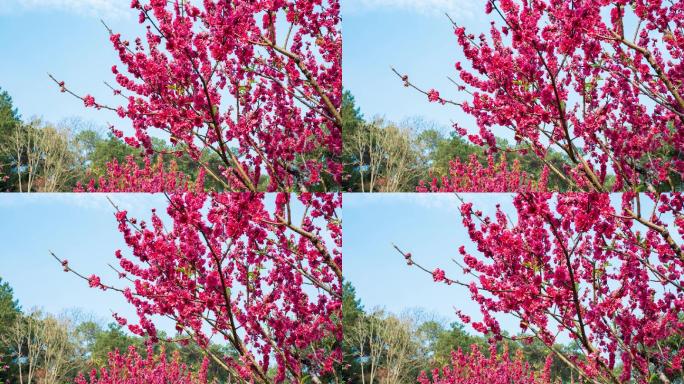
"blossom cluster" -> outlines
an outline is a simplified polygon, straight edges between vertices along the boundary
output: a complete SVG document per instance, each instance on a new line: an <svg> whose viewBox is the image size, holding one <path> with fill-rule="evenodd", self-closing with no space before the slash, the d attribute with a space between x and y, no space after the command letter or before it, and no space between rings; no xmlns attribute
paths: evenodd
<svg viewBox="0 0 684 384"><path fill-rule="evenodd" d="M429 101L454 105L473 118L476 123L470 134L459 128L458 133L493 153L500 150L500 137L509 136L520 147L533 154L574 191L609 191L636 190L644 186L654 190L665 188L673 190L684 173L684 163L677 154L684 150L684 76L681 59L684 55L684 16L680 2L657 1L619 1L490 0L485 2L486 12L495 18L487 34L473 35L462 26L454 24L455 37L465 59L456 63L458 101L446 100L434 89L424 91L409 83L407 76L397 73L407 86L411 85L427 96ZM555 151L567 158L567 165L557 168L548 160L550 151ZM479 172L462 172L458 163L454 167L459 179ZM486 182L472 182L478 187Z"/></svg>
<svg viewBox="0 0 684 384"><path fill-rule="evenodd" d="M151 157L144 157L140 163L132 156L127 156L124 163L114 159L107 163L107 167L104 175L97 178L92 178L87 185L77 185L75 192L156 192L185 191L192 190L197 188L202 189L205 176L205 171L201 168L195 180L191 182L188 176L179 171L174 160L167 164L162 161L163 157L159 156L156 162L152 163Z"/></svg>
<svg viewBox="0 0 684 384"><path fill-rule="evenodd" d="M452 351L451 364L440 369L434 369L430 375L423 371L418 379L418 384L480 384L484 383L495 384L552 384L550 371L552 359L548 358L541 375L525 361L521 351L519 349L512 358L507 348L501 354L497 353L496 347L492 345L489 350L489 355L484 355L477 345L472 345L469 353L464 352L460 348L456 351Z"/></svg>
<svg viewBox="0 0 684 384"><path fill-rule="evenodd" d="M681 371L684 352L675 341L684 336L684 290L684 253L679 240L684 232L684 194L634 194L613 195L598 193L519 193L512 199L517 217L512 218L498 205L494 217L486 217L469 202L461 206L462 222L477 250L474 255L463 246L459 247L461 273L457 277L447 276L442 268L431 270L422 266L408 253L404 254L409 263L431 273L437 283L464 285L480 309L482 320L471 322L470 317L461 313L460 319L496 341L504 336L497 315L506 314L519 320L520 337L540 339L552 352L560 336L568 337L579 345L578 353L563 354L565 363L587 380L602 382L646 382L652 377L666 378ZM621 201L611 201L611 196L621 197Z"/></svg>
<svg viewBox="0 0 684 384"><path fill-rule="evenodd" d="M549 168L544 168L538 180L534 180L528 173L521 169L520 163L516 160L509 168L505 155L497 162L491 153L487 159L487 164L483 165L478 159L476 155L472 155L467 163L457 159L450 161L449 175L433 179L429 184L421 180L417 188L417 192L488 192L492 193L501 192L546 191L548 182Z"/></svg>
<svg viewBox="0 0 684 384"><path fill-rule="evenodd" d="M144 36L129 40L110 29L110 39L121 63L110 68L117 81L112 93L123 101L117 106L104 105L91 95L79 96L53 77L60 89L81 99L86 107L110 110L131 122L135 133L123 139L129 146L142 149L148 156L153 156L152 136L167 137L174 150L190 157L201 166L209 166L202 162L201 154L207 152L217 155L222 164L218 174L211 173L227 190L252 191L263 188L270 191L332 189L340 182L342 167L338 159L341 153L341 58L340 5L338 0L298 0L239 2L212 1L198 2L179 2L134 0L130 6L147 30ZM267 178L266 186L259 187L263 177ZM115 129L114 133L120 138L123 132ZM122 171L136 171L123 167Z"/></svg>
<svg viewBox="0 0 684 384"><path fill-rule="evenodd" d="M114 351L109 354L108 365L98 370L93 369L87 377L81 373L75 380L74 384L207 384L207 366L209 360L205 359L200 371L194 376L184 364L180 362L180 357L177 352L172 357L170 361L162 348L160 355L155 355L154 350L149 346L146 352L146 357L141 356L134 347L130 347L127 354L123 354L118 351Z"/></svg>
<svg viewBox="0 0 684 384"><path fill-rule="evenodd" d="M262 193L235 193L176 192L168 194L167 219L153 210L150 221L140 221L119 210L116 214L118 227L133 256L129 258L120 250L115 253L120 265L119 277L130 284L122 288L102 283L98 276L84 277L91 287L120 292L137 310L137 322L114 314L118 323L153 342L160 338L154 320L160 316L173 320L177 333L199 345L214 364L247 382L275 383L299 381L308 376L319 380L332 372L341 358L339 344L342 340L341 309L342 281L340 194L276 194L272 209ZM217 356L209 347L216 337L227 343L236 354L228 356ZM67 271L75 272L66 261L60 260Z"/></svg>

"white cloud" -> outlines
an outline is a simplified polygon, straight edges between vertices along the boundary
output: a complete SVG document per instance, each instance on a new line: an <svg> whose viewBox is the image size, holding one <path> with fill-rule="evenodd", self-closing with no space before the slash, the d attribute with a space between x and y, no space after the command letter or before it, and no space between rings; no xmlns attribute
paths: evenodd
<svg viewBox="0 0 684 384"><path fill-rule="evenodd" d="M343 0L342 5L344 13L351 13L378 10L399 10L403 11L416 12L423 15L443 15L446 13L455 18L472 17L475 6L480 6L479 2L475 2L468 0Z"/></svg>
<svg viewBox="0 0 684 384"><path fill-rule="evenodd" d="M0 0L0 13L10 13L41 10L57 10L76 13L84 15L111 18L125 16L130 4L128 0Z"/></svg>
<svg viewBox="0 0 684 384"><path fill-rule="evenodd" d="M425 209L437 211L452 211L455 213L460 205L456 195L451 193L401 193L396 196L404 202L417 205Z"/></svg>
<svg viewBox="0 0 684 384"><path fill-rule="evenodd" d="M112 215L115 211L108 198L121 209L131 212L132 216L148 217L152 208L156 208L163 212L166 205L166 197L162 194L132 193L12 193L0 194L0 208L12 208L28 206L59 207L71 207L80 211L94 211Z"/></svg>
<svg viewBox="0 0 684 384"><path fill-rule="evenodd" d="M399 204L404 205L404 204L418 206L427 210L442 211L451 211L454 213L458 213L459 202L455 194L441 193L350 193L343 196L343 206L347 208L352 208L373 206L374 207L383 206L388 204L392 206Z"/></svg>
<svg viewBox="0 0 684 384"><path fill-rule="evenodd" d="M418 207L422 210L439 215L450 215L460 220L460 209L462 202L468 202L473 204L473 209L482 211L485 216L495 217L496 211L496 205L500 204L501 208L512 218L516 218L516 211L512 204L513 194L507 193L392 193L351 193L343 195L343 208L352 210L372 208L376 210L381 209L396 209L400 207Z"/></svg>

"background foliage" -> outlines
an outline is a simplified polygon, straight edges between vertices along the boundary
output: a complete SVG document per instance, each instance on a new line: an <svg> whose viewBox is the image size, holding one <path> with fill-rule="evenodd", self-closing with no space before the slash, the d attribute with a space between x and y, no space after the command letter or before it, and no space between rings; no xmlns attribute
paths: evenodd
<svg viewBox="0 0 684 384"><path fill-rule="evenodd" d="M455 130L450 130L422 118L414 118L398 123L385 120L381 118L366 118L356 103L354 97L348 90L343 93L342 109L345 175L343 190L349 192L415 192L420 181L429 182L449 175L451 163L456 160L465 163L474 155L483 166L487 166L487 154L484 148L472 144L457 134ZM500 161L503 155L509 163L518 162L521 169L536 180L542 172L544 164L538 157L509 144L504 139L499 139L500 146L506 149L498 154L495 160ZM546 160L560 168L567 163L566 157L558 152L549 152ZM567 187L562 180L551 173L548 185L549 189L563 190Z"/></svg>
<svg viewBox="0 0 684 384"><path fill-rule="evenodd" d="M71 192L80 185L86 187L90 181L108 175L108 164L113 160L121 164L131 161L143 166L143 151L130 146L103 127L97 126L77 118L68 119L58 123L46 122L36 118L27 119L14 107L11 96L0 88L0 192ZM185 174L196 178L200 166L186 155L178 156L170 154L171 149L163 139L153 138L155 150L153 161L156 166L166 169L175 168ZM219 162L217 155L205 150L202 156L211 169L217 170ZM220 191L221 186L212 179L207 179L205 187Z"/></svg>

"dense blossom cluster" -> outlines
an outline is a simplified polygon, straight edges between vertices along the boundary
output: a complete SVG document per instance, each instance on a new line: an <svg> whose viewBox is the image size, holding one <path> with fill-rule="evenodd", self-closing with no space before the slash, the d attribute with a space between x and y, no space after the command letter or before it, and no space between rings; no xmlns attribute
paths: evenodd
<svg viewBox="0 0 684 384"><path fill-rule="evenodd" d="M504 155L497 163L493 155L489 155L486 165L481 164L476 155L471 155L469 161L463 163L457 159L450 161L449 176L444 176L440 179L434 178L429 184L424 181L420 181L417 192L488 192L535 191L543 191L547 189L549 168L543 169L540 179L535 181L526 172L522 170L518 161L514 161L510 168Z"/></svg>
<svg viewBox="0 0 684 384"><path fill-rule="evenodd" d="M338 345L342 341L341 310L342 261L341 256L341 220L338 216L342 195L305 193L298 196L280 193L275 197L275 208L268 210L264 195L259 193L235 193L211 194L199 193L170 193L167 213L173 225L168 229L161 216L154 212L149 222L138 221L123 211L116 212L119 228L134 257L128 258L120 251L115 252L121 269L119 277L133 284L123 289L103 284L97 276L84 277L92 287L118 290L137 309L138 321L132 322L115 314L117 321L139 335L149 336L153 341L159 337L154 319L161 316L174 320L178 334L188 336L201 347L214 363L245 381L259 383L300 382L305 376L318 383L332 371L342 355ZM234 356L218 356L207 347L216 337L226 342L235 352ZM73 272L69 264L63 263L64 267Z"/></svg>
<svg viewBox="0 0 684 384"><path fill-rule="evenodd" d="M436 90L423 91L409 83L408 77L398 73L404 82L424 93L430 101L457 106L475 119L478 128L470 135L462 128L456 129L460 134L493 153L499 149L496 136L506 132L522 148L534 154L573 189L585 191L636 190L638 186L673 188L684 171L684 162L679 155L684 149L684 73L681 62L684 52L684 16L682 3L659 0L588 0L566 1L544 0L487 0L486 12L496 15L487 35L476 36L455 24L456 38L466 60L455 65L459 80L456 86L463 99L453 101L442 98ZM553 166L547 159L548 150L558 151L567 157L568 164L564 169ZM609 182L609 175L615 175L615 183Z"/></svg>
<svg viewBox="0 0 684 384"><path fill-rule="evenodd" d="M460 348L456 351L452 351L452 358L451 365L442 368L433 370L431 376L422 371L417 383L425 384L551 384L550 368L552 360L548 358L542 374L538 375L525 361L520 350L512 358L507 349L500 355L494 346L490 347L488 356L482 353L477 345L473 345L469 353L463 352Z"/></svg>
<svg viewBox="0 0 684 384"><path fill-rule="evenodd" d="M293 190L334 189L341 179L342 167L338 160L341 150L341 62L340 5L338 0L291 0L240 2L229 1L183 1L133 0L130 7L139 13L140 23L148 29L144 37L130 41L111 31L111 41L123 65L111 67L118 85L112 88L115 95L123 99L122 106L101 105L92 95L79 96L55 79L61 90L80 98L86 107L111 110L132 122L136 135L124 138L127 144L145 150L150 156L154 151L150 134L168 138L177 151L188 155L202 166L201 154L204 149L218 155L223 165L218 175L211 173L228 190L255 191L264 176L268 177L267 190Z"/></svg>
<svg viewBox="0 0 684 384"><path fill-rule="evenodd" d="M147 357L142 357L134 347L130 347L127 354L123 354L118 351L110 352L108 366L98 370L93 370L87 378L81 374L75 379L74 384L207 384L207 359L199 372L195 375L189 372L188 368L179 361L179 356L176 352L170 361L163 350L157 357L151 347L146 350Z"/></svg>
<svg viewBox="0 0 684 384"><path fill-rule="evenodd" d="M172 161L168 164L164 164L161 155L154 164L149 157L145 157L140 165L133 156L128 156L123 163L114 159L108 163L105 175L97 178L92 178L86 186L78 184L75 192L159 192L182 191L191 190L195 187L202 190L205 172L201 168L197 178L191 182L188 176L178 171L176 163Z"/></svg>
<svg viewBox="0 0 684 384"><path fill-rule="evenodd" d="M520 193L512 199L518 218L511 218L499 206L494 217L485 217L468 202L461 206L462 221L478 253L472 254L460 246L459 277L446 276L443 270L421 267L410 254L404 254L409 263L431 273L436 282L465 286L481 310L482 321L471 322L473 328L501 341L503 335L497 315L508 314L518 318L521 337L537 338L547 346L550 352L586 379L603 383L644 382L655 376L663 382L670 382L669 377L681 375L684 351L678 344L684 334L684 253L680 243L684 228L684 196L680 194L623 194L620 201L611 201L611 195L599 193ZM566 353L554 347L562 335L569 336L579 346L578 353ZM461 314L461 321L470 322L468 315Z"/></svg>

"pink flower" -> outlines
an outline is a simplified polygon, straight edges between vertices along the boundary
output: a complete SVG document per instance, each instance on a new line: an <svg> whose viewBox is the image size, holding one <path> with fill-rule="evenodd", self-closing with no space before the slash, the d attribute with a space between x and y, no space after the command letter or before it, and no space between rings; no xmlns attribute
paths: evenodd
<svg viewBox="0 0 684 384"><path fill-rule="evenodd" d="M91 287L101 287L102 285L99 277L95 275L91 275L88 279L89 285Z"/></svg>
<svg viewBox="0 0 684 384"><path fill-rule="evenodd" d="M127 320L124 318L120 316L116 313L113 313L113 316L119 325L124 326L127 324Z"/></svg>
<svg viewBox="0 0 684 384"><path fill-rule="evenodd" d="M654 373L647 361L669 361L678 366L682 355L678 350L645 350L635 357L629 353L633 345L653 345L684 336L681 317L677 315L684 310L684 294L678 285L683 275L681 242L671 236L684 234L684 220L673 219L684 215L684 193L639 195L641 204L653 205L654 216L641 216L633 211L637 201L636 193L626 192L617 203L606 193L568 193L561 194L541 193L520 193L513 197L510 206L515 212L507 212L499 205L491 217L473 208L472 202L461 205L462 223L478 253L470 254L460 249L461 264L466 272L456 278L469 289L462 291L479 307L483 321L471 323L472 328L496 340L504 338L497 315L514 314L519 320L517 332L527 336L534 329L533 338L549 347L556 344L559 330L572 332L578 321L582 319L585 335L575 335L595 347L580 346L581 352L562 352L567 360L576 361L582 356L587 356L587 363L574 368L588 377L610 380L610 372L600 367L614 367L618 358L622 367L620 381L648 379ZM435 282L445 281L444 272L438 268L430 272ZM471 320L457 310L457 314L463 323ZM670 217L671 222L661 221L664 216ZM461 383L447 380L444 384ZM548 313L558 314L549 318Z"/></svg>
<svg viewBox="0 0 684 384"><path fill-rule="evenodd" d="M94 97L90 95L86 95L83 99L84 104L86 107L90 107L95 106L95 101Z"/></svg>
<svg viewBox="0 0 684 384"><path fill-rule="evenodd" d="M463 323L468 324L472 321L471 320L470 316L467 315L461 312L461 311L457 309L456 312L456 314Z"/></svg>
<svg viewBox="0 0 684 384"><path fill-rule="evenodd" d="M201 190L194 192L169 192L167 212L169 224L152 211L149 220L135 219L122 210L115 214L121 234L130 251L130 259L117 250L116 255L121 273L126 275L132 286L116 289L137 310L137 322L113 314L117 322L135 334L148 336L153 340L157 337L156 318L162 316L174 319L178 329L195 335L193 342L202 348L207 346L212 336L218 333L244 332L244 358L225 361L230 370L244 373L246 381L251 381L256 368L264 372L273 369L284 376L277 382L289 382L288 377L296 377L304 370L322 375L342 360L340 347L323 347L322 341L332 339L342 342L342 324L337 320L341 314L342 266L342 227L338 217L342 202L342 194L330 193L277 194L274 204L266 204L265 195L256 193L208 193ZM276 224L292 210L294 205L310 208L293 225L303 224L299 232L293 231L286 225ZM233 312L232 321L209 322L206 317L224 318L227 299ZM92 288L108 289L95 274L87 278ZM276 345L279 351L278 357L270 357L270 349L264 350L263 345ZM319 234L326 228L330 240L321 244ZM320 352L302 359L301 350L314 350ZM311 285L323 288L320 293L311 294ZM221 248L230 242L237 245L231 248ZM216 254L224 260L217 263Z"/></svg>
<svg viewBox="0 0 684 384"><path fill-rule="evenodd" d="M434 89L430 89L428 92L428 100L431 102L435 102L440 101L440 97L439 92Z"/></svg>
<svg viewBox="0 0 684 384"><path fill-rule="evenodd" d="M438 268L432 272L432 273L434 281L437 282L445 281L445 272L442 270Z"/></svg>
<svg viewBox="0 0 684 384"><path fill-rule="evenodd" d="M421 373L417 381L421 384L464 384L505 383L528 384L548 384L553 382L546 378L551 373L551 365L545 366L542 372L536 372L524 359L523 353L519 350L512 357L509 353L508 348L504 347L503 353L498 353L496 346L492 344L487 355L481 352L479 346L473 344L470 348L470 352L465 352L460 348L456 351L452 352L450 364L442 369L434 369L430 375L426 372Z"/></svg>
<svg viewBox="0 0 684 384"><path fill-rule="evenodd" d="M163 179L168 182L173 175L184 181L170 186L154 173L122 166L119 172L108 172L90 188L102 192L126 190L138 192L158 192L178 188L187 181L204 183L204 178L183 172L169 164L174 155L197 160L205 151L216 148L221 164L215 165L224 171L216 174L223 189L239 191L266 190L332 190L331 185L341 184L344 170L340 157L343 147L340 131L342 123L339 112L342 90L342 44L339 0L295 0L246 2L233 17L225 17L236 12L230 2L184 3L178 11L173 2L132 0L131 4L143 24L165 32L163 39L157 35L142 36L130 41L122 40L120 33L110 33L110 40L121 64L110 68L118 84L112 86L115 95L125 95L126 105L107 107L97 103L91 95L82 96L85 107L114 109L118 116L129 121L135 132L124 139L128 146L142 149L152 165L157 158L152 137L164 137L175 153L165 153L164 164L169 175ZM286 56L274 49L263 50L261 39L254 36L255 31L271 31L288 24L297 32ZM311 78L306 81L282 82L282 76L293 78L304 72ZM240 111L249 111L243 116L226 112L235 106L232 100L240 100ZM234 163L232 148L258 156L240 156L239 163ZM292 94L306 95L314 109L303 105ZM195 73L202 68L214 68L212 80L207 73ZM213 124L221 126L220 138ZM268 185L259 185L259 180L267 180ZM138 44L146 45L144 51L137 48ZM130 180L141 180L130 186Z"/></svg>

